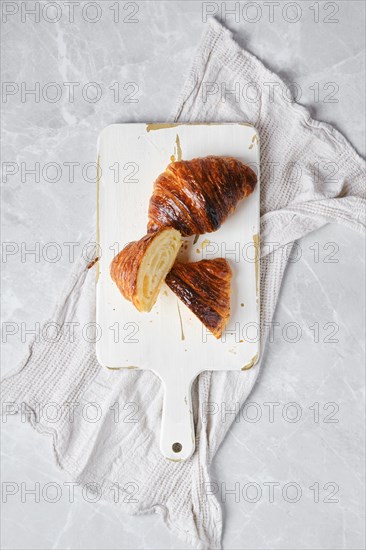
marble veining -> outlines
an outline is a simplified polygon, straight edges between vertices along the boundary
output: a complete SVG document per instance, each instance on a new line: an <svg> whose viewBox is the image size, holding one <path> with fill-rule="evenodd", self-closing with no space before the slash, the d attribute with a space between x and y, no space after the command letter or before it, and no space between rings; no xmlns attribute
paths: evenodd
<svg viewBox="0 0 366 550"><path fill-rule="evenodd" d="M287 81L296 83L301 91L300 101L310 109L314 117L332 123L364 154L364 39L365 5L359 1L330 2L340 9L325 8L325 2L301 2L301 19L291 23L298 15L281 1L272 23L264 5L258 22L252 7L242 8L239 14L221 13L221 2L171 2L158 0L127 3L95 2L103 12L96 23L90 21L99 14L91 8L82 15L86 1L75 7L74 22L69 21L64 2L58 2L62 16L57 24L47 21L58 16L50 7L35 22L29 17L23 22L19 3L9 1L2 34L2 81L8 83L2 109L3 162L7 163L3 179L2 240L13 243L3 263L3 321L14 324L14 335L9 336L3 350L3 374L16 367L24 356L30 336L21 331L21 322L28 329L47 318L73 264L71 250L76 257L94 229L96 139L103 126L123 121L165 121L174 107L210 12L224 19L241 46L247 48ZM233 425L212 466L213 487L222 504L225 519L224 548L236 549L359 549L364 548L363 465L359 451L364 447L363 425L364 371L364 321L361 307L364 303L364 238L340 227L330 225L300 241L301 257L291 264L286 274L262 373L246 407ZM13 417L3 424L2 479L20 489L2 505L2 544L4 548L96 548L184 549L185 545L169 533L156 516L130 517L103 501L91 503L77 489L71 503L64 474L55 466L50 441ZM62 489L61 499L53 503L27 495L22 503L21 482L27 488L56 482ZM233 3L223 3L229 11Z"/></svg>

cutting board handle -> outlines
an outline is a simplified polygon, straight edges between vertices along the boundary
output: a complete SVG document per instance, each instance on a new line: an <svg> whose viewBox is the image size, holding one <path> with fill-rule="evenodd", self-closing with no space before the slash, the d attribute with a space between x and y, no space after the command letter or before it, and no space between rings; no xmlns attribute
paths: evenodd
<svg viewBox="0 0 366 550"><path fill-rule="evenodd" d="M170 378L163 379L164 387L164 392L160 444L161 451L166 458L173 461L180 461L187 460L193 453L195 449L195 439L192 406L191 389L192 381L180 380L175 379L174 375Z"/></svg>

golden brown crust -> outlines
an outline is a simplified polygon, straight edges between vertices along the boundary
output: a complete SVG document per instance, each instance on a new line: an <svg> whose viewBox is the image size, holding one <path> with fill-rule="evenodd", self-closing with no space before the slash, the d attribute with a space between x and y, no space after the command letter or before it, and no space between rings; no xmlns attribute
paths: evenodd
<svg viewBox="0 0 366 550"><path fill-rule="evenodd" d="M217 230L223 222L233 211L240 200L251 194L255 187L257 180L255 172L247 165L232 157L226 157L208 156L208 157L170 163L164 172L155 181L153 193L150 200L149 207L148 231L155 231L162 227L174 227L180 231L182 235L203 234Z"/></svg>
<svg viewBox="0 0 366 550"><path fill-rule="evenodd" d="M220 338L230 316L230 312L231 282L232 272L228 262L222 258L208 260L202 260L197 262L184 264L180 262L176 262L164 281L170 288L182 301L215 336L216 338Z"/></svg>
<svg viewBox="0 0 366 550"><path fill-rule="evenodd" d="M127 244L121 252L113 258L110 268L110 273L111 277L124 297L128 300L132 302L137 290L137 275L140 264L145 253L149 245L155 237L157 233L151 233L136 241Z"/></svg>
<svg viewBox="0 0 366 550"><path fill-rule="evenodd" d="M133 303L139 311L149 311L154 304L163 280L173 264L181 245L181 237L178 231L172 228L165 228L159 231L146 235L139 240L129 243L113 260L110 267L110 273L111 277L124 297Z"/></svg>

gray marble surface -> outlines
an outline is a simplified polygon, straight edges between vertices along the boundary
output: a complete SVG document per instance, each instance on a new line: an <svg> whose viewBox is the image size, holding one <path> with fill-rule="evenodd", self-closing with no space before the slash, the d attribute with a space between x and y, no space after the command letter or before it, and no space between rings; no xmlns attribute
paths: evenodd
<svg viewBox="0 0 366 550"><path fill-rule="evenodd" d="M341 130L361 154L365 154L364 38L365 8L363 1L240 3L237 15L226 13L235 3L149 1L120 3L118 15L115 1L96 2L98 11L86 1L75 5L73 22L65 2L58 2L58 12L41 1L39 21L23 12L35 2L2 2L6 12L2 26L2 81L7 83L2 105L2 158L7 164L3 173L2 240L15 243L13 252L3 264L3 320L31 327L48 316L71 268L64 242L84 243L94 225L95 189L92 172L82 175L87 163L95 161L96 139L102 127L117 121L165 121L174 106L210 11L225 20L240 44L254 53L289 82L296 82L301 90L300 102L309 107L314 117L331 123ZM364 446L364 238L338 226L329 226L301 240L301 258L288 268L275 318L277 323L258 384L249 400L250 404L232 427L213 464L212 475L223 508L225 527L223 540L224 548L254 549L364 549L363 497L364 469L361 453ZM19 491L2 505L2 544L3 548L163 549L184 547L155 516L130 517L108 503L88 503L77 490L72 504L65 489L58 503L38 502ZM31 488L35 483L68 482L55 465L50 442L14 417L2 426L2 481ZM26 352L29 336L22 339L20 330L3 345L3 374L15 368ZM58 262L46 261L42 255L48 242L59 243L62 254ZM300 336L297 342L289 342L288 323L296 323ZM40 256L22 256L22 250L39 247ZM25 172L40 161L40 178ZM25 91L39 87L39 99ZM75 162L75 178L70 177L69 163ZM73 99L70 94L71 82L75 82ZM96 90L102 97L93 102ZM52 103L56 92L62 96ZM58 24L49 22L60 16Z"/></svg>

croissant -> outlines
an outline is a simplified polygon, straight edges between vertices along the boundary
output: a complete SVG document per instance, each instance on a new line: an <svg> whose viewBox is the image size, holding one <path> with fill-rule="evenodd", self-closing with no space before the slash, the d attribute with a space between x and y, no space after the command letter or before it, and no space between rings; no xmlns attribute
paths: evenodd
<svg viewBox="0 0 366 550"><path fill-rule="evenodd" d="M160 174L154 184L153 194L150 199L148 215L148 232L157 230L162 227L170 226L179 230L183 236L187 236L215 231L233 211L240 200L251 194L255 187L257 180L255 172L247 165L232 157L209 156L204 158L196 158L192 160L173 162L169 164L164 172Z"/></svg>
<svg viewBox="0 0 366 550"><path fill-rule="evenodd" d="M171 270L168 274L165 280L166 284L214 335L216 338L220 338L227 322L230 316L230 302L231 290L230 286L232 274L231 269L227 261L222 258L208 260L203 260L192 263L186 263L176 262Z"/></svg>
<svg viewBox="0 0 366 550"><path fill-rule="evenodd" d="M124 297L133 303L139 311L150 311L157 300L161 285L174 262L181 246L182 240L180 232L173 228L165 228L155 233L150 233L139 240L128 244L113 260L110 267L111 277Z"/></svg>

